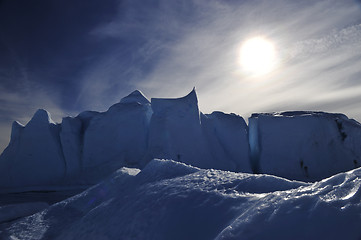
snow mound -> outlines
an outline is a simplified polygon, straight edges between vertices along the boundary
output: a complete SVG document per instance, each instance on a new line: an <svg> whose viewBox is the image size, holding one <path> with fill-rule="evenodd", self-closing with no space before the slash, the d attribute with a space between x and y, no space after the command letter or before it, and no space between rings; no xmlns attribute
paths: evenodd
<svg viewBox="0 0 361 240"><path fill-rule="evenodd" d="M249 120L251 159L254 172L264 173L305 181L313 181L318 180L361 166L361 125L355 121L348 119L344 114L335 114L320 112L299 112L288 112L268 114L253 114Z"/></svg>
<svg viewBox="0 0 361 240"><path fill-rule="evenodd" d="M120 170L101 183L78 195L50 207L36 214L16 221L11 224L0 225L0 239L153 239L198 239L312 239L359 239L361 235L361 217L361 169L346 172L313 184L287 180L273 176L231 172L211 169L199 169L172 161L154 160L138 174L128 170Z"/></svg>

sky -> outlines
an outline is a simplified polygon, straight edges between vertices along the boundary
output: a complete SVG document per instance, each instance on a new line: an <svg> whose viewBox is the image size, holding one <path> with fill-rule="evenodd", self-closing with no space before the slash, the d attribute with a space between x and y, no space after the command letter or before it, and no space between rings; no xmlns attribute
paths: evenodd
<svg viewBox="0 0 361 240"><path fill-rule="evenodd" d="M270 1L264 0L109 0L105 1L95 0L0 0L0 153L6 147L9 141L12 121L16 120L26 125L37 109L43 108L49 111L56 122L61 122L62 117L75 116L82 111L89 110L104 111L137 88L149 98L155 97L174 98L184 96L196 86L200 110L204 113L215 111L233 112L247 119L254 112L268 112L292 110L313 110L342 113L361 122L361 0L309 0L299 1L277 0ZM242 43L253 37L263 37L274 44L278 62L277 67L267 74L256 76L242 70L239 59Z"/></svg>

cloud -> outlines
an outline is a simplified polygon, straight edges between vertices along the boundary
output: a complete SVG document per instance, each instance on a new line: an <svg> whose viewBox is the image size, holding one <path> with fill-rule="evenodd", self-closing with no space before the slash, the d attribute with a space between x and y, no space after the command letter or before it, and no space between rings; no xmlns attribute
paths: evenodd
<svg viewBox="0 0 361 240"><path fill-rule="evenodd" d="M113 39L120 42L82 73L84 85L79 101L88 102L90 108L99 105L104 109L135 88L142 90L149 97L172 97L183 96L195 86L197 87L201 110L207 112L218 110L237 113L246 117L253 112L303 109L333 111L342 111L361 120L357 105L349 102L358 99L358 80L360 76L360 9L354 0L339 1L333 0L292 2L283 0L269 1L208 1L196 0L185 3L160 0L146 6L140 1L124 1L120 4L118 16L109 23L100 25L91 32L91 36L100 39ZM247 75L241 71L238 60L241 43L251 36L262 35L272 40L276 45L282 63L278 69L263 77L254 78ZM125 42L129 52L123 48Z"/></svg>
<svg viewBox="0 0 361 240"><path fill-rule="evenodd" d="M359 85L356 80L360 78L360 59L361 55L360 30L360 24L354 24L354 20L360 17L360 10L353 1L324 1L300 3L285 1L257 1L257 4L235 5L221 5L216 0L205 7L203 11L208 11L210 18L207 24L196 25L178 41L168 48L167 56L160 61L150 74L136 85L157 96L166 97L183 95L195 85L198 90L201 108L205 113L216 109L230 112L235 112L246 117L253 112L304 109L345 112L349 115L361 119L361 115L355 103L354 108L350 108L350 99L357 99ZM282 63L279 69L268 75L263 77L254 78L242 73L237 61L241 42L254 35L264 35L276 43ZM262 21L257 20L262 15Z"/></svg>
<svg viewBox="0 0 361 240"><path fill-rule="evenodd" d="M76 65L76 72L67 83L72 83L70 87L64 89L78 88L71 104L76 111L89 109L103 111L133 90L140 89L149 97L176 97L185 95L196 85L199 97L200 108L204 113L216 110L236 113L246 117L253 112L292 110L318 110L342 112L361 121L361 112L359 111L361 67L361 10L357 1L349 0L294 1L278 0L272 1L258 0L254 1L212 0L175 1L161 0L152 1L126 0L118 2L118 8L107 21L102 21L89 30L87 36L87 44L81 52L87 52L86 57L80 68ZM27 122L37 108L47 108L59 122L61 116L74 113L65 110L61 93L57 92L55 84L51 87L34 84L27 74L27 65L23 62L19 62L19 70L14 78L22 78L22 91L0 89L0 109L3 123L10 127L11 119ZM258 35L265 36L275 43L281 63L278 69L265 76L252 77L241 71L238 60L241 45L247 38ZM68 61L70 58L62 58L58 61ZM30 78L43 77L32 74ZM65 64L64 71L69 68Z"/></svg>

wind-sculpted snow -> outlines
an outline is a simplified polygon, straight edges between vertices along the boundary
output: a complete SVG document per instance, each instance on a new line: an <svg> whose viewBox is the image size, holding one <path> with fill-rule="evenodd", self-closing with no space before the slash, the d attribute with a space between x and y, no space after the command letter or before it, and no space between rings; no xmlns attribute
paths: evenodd
<svg viewBox="0 0 361 240"><path fill-rule="evenodd" d="M361 169L346 172L315 183L306 183L291 181L273 176L231 172L211 169L200 169L172 161L162 160L152 160L139 174L137 170L123 168L101 183L78 195L56 204L41 212L14 222L0 225L0 239L149 239L191 239L312 239L361 239Z"/></svg>
<svg viewBox="0 0 361 240"><path fill-rule="evenodd" d="M0 206L0 224L3 223L12 221L18 219L22 217L28 216L38 212L50 206L47 203L43 202L30 202L28 203L22 203L12 204Z"/></svg>

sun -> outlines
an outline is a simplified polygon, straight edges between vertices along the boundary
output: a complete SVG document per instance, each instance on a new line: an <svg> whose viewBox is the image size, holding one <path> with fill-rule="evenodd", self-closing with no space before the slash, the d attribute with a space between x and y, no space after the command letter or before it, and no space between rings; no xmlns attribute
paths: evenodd
<svg viewBox="0 0 361 240"><path fill-rule="evenodd" d="M254 37L244 42L241 48L240 57L240 63L244 71L250 74L255 75L263 75L268 73L275 69L277 60L276 56L276 52L274 44L270 41L262 37Z"/></svg>

